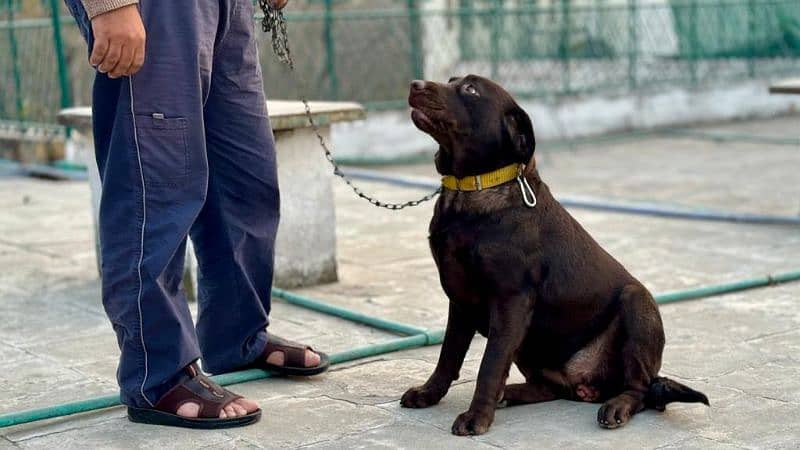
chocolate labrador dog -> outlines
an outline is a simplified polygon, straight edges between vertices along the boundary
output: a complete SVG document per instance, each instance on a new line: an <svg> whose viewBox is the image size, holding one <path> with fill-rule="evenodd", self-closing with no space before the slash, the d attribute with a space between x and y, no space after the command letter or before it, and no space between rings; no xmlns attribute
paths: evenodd
<svg viewBox="0 0 800 450"><path fill-rule="evenodd" d="M472 75L451 80L446 84L414 80L409 97L414 125L437 140L436 168L445 178L430 227L430 244L444 290L450 301L447 327L437 367L425 384L409 389L401 398L402 407L423 408L439 403L459 374L465 355L476 331L489 338L479 370L476 389L469 409L456 418L451 431L458 435L485 434L493 421L496 407L564 399L602 403L596 418L602 428L616 428L625 425L633 415L647 408L662 410L672 401L709 403L705 395L672 380L658 376L665 339L658 307L649 291L594 240L553 197L536 169L534 131L529 117L503 88L487 79ZM526 378L526 383L505 385L512 361Z"/></svg>

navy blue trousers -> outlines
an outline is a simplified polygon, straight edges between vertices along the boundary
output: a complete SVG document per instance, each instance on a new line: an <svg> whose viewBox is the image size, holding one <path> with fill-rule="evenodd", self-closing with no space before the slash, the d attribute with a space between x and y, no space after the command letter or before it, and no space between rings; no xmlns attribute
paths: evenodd
<svg viewBox="0 0 800 450"><path fill-rule="evenodd" d="M116 79L97 73L93 93L93 123L97 161L102 180L99 228L101 246L103 303L118 338L121 356L117 374L123 403L140 407L152 406L173 385L181 368L201 357L206 370L213 373L227 372L258 358L266 345L275 238L279 217L279 197L273 135L268 120L255 38L252 0L141 0L140 9L147 33L145 65L135 76ZM181 286L187 236L191 236L198 257L199 311L195 327ZM93 41L91 25L79 0L66 0L91 48Z"/></svg>

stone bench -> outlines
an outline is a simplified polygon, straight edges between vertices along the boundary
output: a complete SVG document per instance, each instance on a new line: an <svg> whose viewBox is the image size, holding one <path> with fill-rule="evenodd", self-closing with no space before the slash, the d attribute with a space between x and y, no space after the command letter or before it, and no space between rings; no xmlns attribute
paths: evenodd
<svg viewBox="0 0 800 450"><path fill-rule="evenodd" d="M332 190L332 170L305 115L304 105L298 101L267 101L268 111L275 136L281 197L281 220L276 245L275 284L282 287L297 287L336 281L337 277L334 204ZM87 163L96 231L100 194L100 180L94 158L90 107L77 107L61 110L58 122L74 129L72 140L79 157ZM331 141L331 124L365 119L364 107L356 103L334 102L310 102L314 119L327 142ZM193 298L196 262L190 249L187 259L188 295Z"/></svg>
<svg viewBox="0 0 800 450"><path fill-rule="evenodd" d="M774 84L770 85L769 89L770 93L775 94L793 94L800 95L800 78L795 78L793 79L789 79L783 80Z"/></svg>

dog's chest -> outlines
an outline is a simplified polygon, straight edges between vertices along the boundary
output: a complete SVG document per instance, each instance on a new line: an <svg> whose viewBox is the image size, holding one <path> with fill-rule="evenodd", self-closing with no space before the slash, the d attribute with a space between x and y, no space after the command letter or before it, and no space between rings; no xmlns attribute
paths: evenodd
<svg viewBox="0 0 800 450"><path fill-rule="evenodd" d="M497 227L474 221L450 221L446 226L438 228L433 227L430 242L432 252L438 268L442 285L449 298L453 301L475 306L482 304L486 299L482 293L490 283L487 283L487 259L492 257L487 248L496 249L507 244L497 237L503 233L498 232Z"/></svg>

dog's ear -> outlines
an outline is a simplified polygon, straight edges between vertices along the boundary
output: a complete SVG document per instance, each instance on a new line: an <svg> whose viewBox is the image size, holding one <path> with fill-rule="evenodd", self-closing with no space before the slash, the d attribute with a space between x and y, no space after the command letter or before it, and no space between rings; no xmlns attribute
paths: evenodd
<svg viewBox="0 0 800 450"><path fill-rule="evenodd" d="M533 155L535 148L535 138L532 123L527 113L519 106L515 106L513 109L505 114L503 121L504 130L508 140L513 148L514 152L519 156L521 162L527 163Z"/></svg>
<svg viewBox="0 0 800 450"><path fill-rule="evenodd" d="M462 78L458 76L454 76L450 78L449 77L448 84L453 83L453 82L458 80Z"/></svg>

